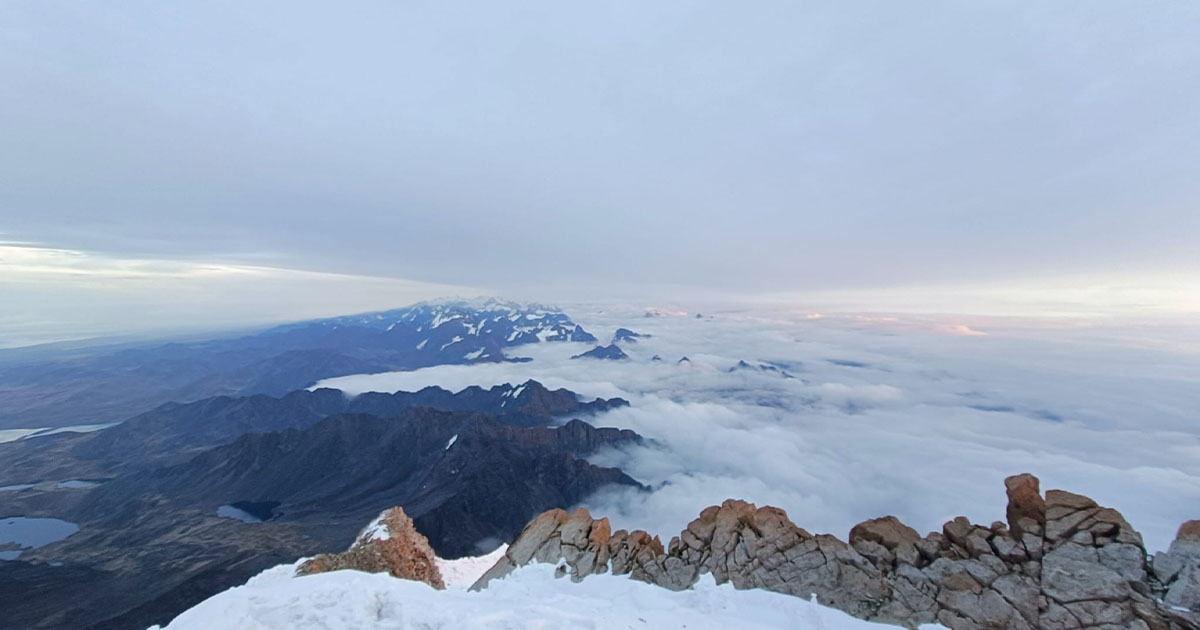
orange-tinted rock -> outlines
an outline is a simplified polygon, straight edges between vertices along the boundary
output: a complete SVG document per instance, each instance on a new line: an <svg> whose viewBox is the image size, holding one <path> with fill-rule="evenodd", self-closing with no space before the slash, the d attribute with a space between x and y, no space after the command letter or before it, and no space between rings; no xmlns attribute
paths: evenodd
<svg viewBox="0 0 1200 630"><path fill-rule="evenodd" d="M412 521L399 506L384 512L361 533L348 551L338 554L321 554L302 564L297 570L298 575L305 575L347 569L375 573L386 572L394 577L424 582L438 589L445 589L444 584L436 563L436 557L425 536L417 531Z"/></svg>
<svg viewBox="0 0 1200 630"><path fill-rule="evenodd" d="M848 543L860 553L877 563L891 564L900 561L915 565L919 564L920 555L917 546L921 539L918 533L893 516L888 516L860 523L851 530Z"/></svg>
<svg viewBox="0 0 1200 630"><path fill-rule="evenodd" d="M830 535L812 535L791 522L783 510L732 499L707 508L664 548L659 538L641 530L611 532L608 520L596 520L585 510L548 512L535 519L510 548L527 548L535 561L555 563L574 578L607 570L678 591L692 586L704 572L737 588L757 588L809 597L863 619L912 627L935 621L955 630L1069 630L1076 627L1102 630L1200 630L1200 520L1185 523L1169 553L1156 556L1151 577L1141 537L1116 510L1099 506L1088 497L1054 489L1041 496L1038 478L1025 474L1006 479L1008 525L998 521L982 527L961 516L945 524L942 532L922 537L894 517L878 518L853 527L848 544ZM480 587L512 570L513 562L505 557L476 584Z"/></svg>
<svg viewBox="0 0 1200 630"><path fill-rule="evenodd" d="M1196 541L1200 541L1200 520L1191 520L1182 524L1179 529L1176 536L1177 540Z"/></svg>
<svg viewBox="0 0 1200 630"><path fill-rule="evenodd" d="M1008 500L1006 515L1010 530L1019 536L1028 526L1022 528L1022 519L1030 519L1040 525L1044 525L1046 518L1046 504L1040 493L1040 484L1038 478L1028 473L1007 477L1005 483Z"/></svg>
<svg viewBox="0 0 1200 630"><path fill-rule="evenodd" d="M915 544L920 538L919 534L894 516L881 517L858 524L850 532L849 540L852 545L858 540L867 540L881 544L892 551L903 544Z"/></svg>
<svg viewBox="0 0 1200 630"><path fill-rule="evenodd" d="M568 519L567 513L561 509L554 509L543 513L527 524L521 533L509 548L506 555L517 566L523 565L533 559L534 555L558 530Z"/></svg>

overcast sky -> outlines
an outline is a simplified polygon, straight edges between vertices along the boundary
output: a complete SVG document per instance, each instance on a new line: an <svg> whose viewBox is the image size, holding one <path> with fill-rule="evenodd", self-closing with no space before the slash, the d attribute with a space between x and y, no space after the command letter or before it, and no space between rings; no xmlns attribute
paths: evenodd
<svg viewBox="0 0 1200 630"><path fill-rule="evenodd" d="M0 241L9 241L0 290L20 288L21 314L8 307L0 317L24 319L45 303L83 300L20 271L26 260L71 257L78 266L214 265L360 276L435 284L422 295L450 285L531 297L788 293L947 284L968 285L1109 274L1187 284L1200 276L1200 3L1192 2L701 2L177 2L78 3L41 0L0 4ZM204 298L215 305L232 299L215 287ZM333 311L368 305L349 300L328 305Z"/></svg>

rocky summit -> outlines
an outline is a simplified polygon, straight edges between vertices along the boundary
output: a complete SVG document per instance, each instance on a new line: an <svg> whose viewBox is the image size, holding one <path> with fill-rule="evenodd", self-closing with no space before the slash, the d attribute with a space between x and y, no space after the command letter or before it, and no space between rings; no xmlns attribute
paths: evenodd
<svg viewBox="0 0 1200 630"><path fill-rule="evenodd" d="M345 552L337 554L321 554L301 564L296 571L299 576L345 569L349 569L372 573L386 572L394 577L425 582L438 589L445 588L434 553L426 537L417 531L411 518L406 515L401 507L394 507L383 512L361 532L351 547Z"/></svg>
<svg viewBox="0 0 1200 630"><path fill-rule="evenodd" d="M924 537L891 515L855 525L847 542L830 535L814 535L792 523L782 509L732 499L706 509L667 545L645 531L612 531L608 518L594 519L585 509L549 510L530 522L501 558L472 588L478 589L531 561L558 564L558 571L577 580L596 573L613 572L675 590L690 588L705 572L740 589L759 588L817 600L863 619L909 627L936 622L954 630L1200 630L1200 521L1186 522L1168 551L1148 560L1141 536L1115 509L1099 506L1090 498L1060 490L1040 491L1038 478L1025 474L1007 478L1007 519L983 527L960 516Z"/></svg>

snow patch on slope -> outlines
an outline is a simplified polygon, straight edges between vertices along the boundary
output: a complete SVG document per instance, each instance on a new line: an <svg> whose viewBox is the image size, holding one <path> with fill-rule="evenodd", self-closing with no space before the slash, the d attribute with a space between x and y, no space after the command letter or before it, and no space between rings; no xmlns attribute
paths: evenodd
<svg viewBox="0 0 1200 630"><path fill-rule="evenodd" d="M437 566L447 589L456 589L465 590L477 581L484 573L498 562L508 548L508 544L503 544L495 550L485 555L451 560L436 559Z"/></svg>
<svg viewBox="0 0 1200 630"><path fill-rule="evenodd" d="M384 520L389 511L385 510L370 523L358 536L358 540L366 539L373 540L386 540L390 539L390 532Z"/></svg>

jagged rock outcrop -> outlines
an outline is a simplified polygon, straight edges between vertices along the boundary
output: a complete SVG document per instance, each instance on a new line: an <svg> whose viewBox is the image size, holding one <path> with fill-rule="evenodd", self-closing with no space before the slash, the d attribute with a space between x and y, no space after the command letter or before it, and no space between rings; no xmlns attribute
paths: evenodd
<svg viewBox="0 0 1200 630"><path fill-rule="evenodd" d="M618 346L614 343L607 346L597 346L591 350L572 356L571 359L579 359L583 358L607 360L625 360L629 358L627 354Z"/></svg>
<svg viewBox="0 0 1200 630"><path fill-rule="evenodd" d="M347 569L357 570L372 573L386 572L395 577L425 582L438 589L445 587L437 565L435 555L426 538L416 530L412 520L406 515L401 507L394 507L382 513L360 533L353 545L345 552L337 554L321 554L302 564L297 570L298 576Z"/></svg>
<svg viewBox="0 0 1200 630"><path fill-rule="evenodd" d="M559 570L575 579L609 571L677 590L689 588L705 572L740 589L759 588L807 597L815 594L821 602L864 619L914 628L934 621L954 630L1119 630L1198 630L1200 617L1200 521L1185 523L1170 550L1149 562L1140 536L1116 510L1102 507L1086 497L1059 490L1041 493L1038 478L1025 474L1007 478L1007 520L982 527L961 516L923 537L891 515L862 523L851 529L848 543L828 535L813 535L791 522L783 510L732 500L707 508L665 547L658 538L640 530L612 532L608 519L593 519L586 509L552 510L534 519L509 548L507 554L472 587L479 588L529 562L559 563Z"/></svg>
<svg viewBox="0 0 1200 630"><path fill-rule="evenodd" d="M653 336L645 333L638 333L626 328L618 328L615 332L611 343L637 343L637 340L641 338L649 338Z"/></svg>
<svg viewBox="0 0 1200 630"><path fill-rule="evenodd" d="M1200 520L1191 520L1182 525L1167 552L1156 554L1153 561L1153 570L1164 591L1163 599L1166 604L1173 607L1186 608L1192 611L1200 611Z"/></svg>
<svg viewBox="0 0 1200 630"><path fill-rule="evenodd" d="M664 548L660 539L642 530L613 532L607 519L593 519L586 509L578 508L568 516L564 510L552 510L535 518L509 548L506 555L472 587L478 588L528 562L564 562L574 580L606 571L678 590L689 588L705 571L713 574L719 582L732 582L737 588L765 588L806 597L816 592L821 601L865 616L886 592L881 573L847 544L827 535L814 536L791 523L783 511L772 507L759 508L743 501L730 500L707 509Z"/></svg>
<svg viewBox="0 0 1200 630"><path fill-rule="evenodd" d="M584 330L578 323L567 336L567 340L573 342L582 342L593 343L597 341L597 338L593 335Z"/></svg>

